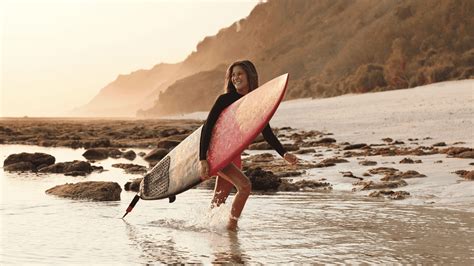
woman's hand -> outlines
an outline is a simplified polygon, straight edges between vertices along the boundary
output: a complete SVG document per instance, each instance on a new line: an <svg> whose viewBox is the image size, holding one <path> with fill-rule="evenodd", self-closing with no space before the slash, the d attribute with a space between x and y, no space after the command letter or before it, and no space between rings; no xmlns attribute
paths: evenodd
<svg viewBox="0 0 474 266"><path fill-rule="evenodd" d="M295 155L288 152L284 154L284 159L289 163L292 165L294 165L298 162L298 158Z"/></svg>
<svg viewBox="0 0 474 266"><path fill-rule="evenodd" d="M209 165L207 161L208 160L201 160L200 163L200 170L201 178L206 179L210 178L209 177Z"/></svg>

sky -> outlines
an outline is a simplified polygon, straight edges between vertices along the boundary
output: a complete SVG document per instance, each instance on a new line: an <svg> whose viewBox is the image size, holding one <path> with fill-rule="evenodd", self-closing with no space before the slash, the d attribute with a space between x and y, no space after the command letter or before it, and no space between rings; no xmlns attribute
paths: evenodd
<svg viewBox="0 0 474 266"><path fill-rule="evenodd" d="M247 16L259 1L255 0L215 0L211 1L197 0L64 0L8 1L2 0L0 4L0 47L1 51L0 74L1 87L0 94L0 117L24 117L65 116L69 110L87 103L104 87L121 74L128 74L139 69L149 69L160 63L174 63L182 61L195 49L197 44L207 36L215 35L218 31Z"/></svg>

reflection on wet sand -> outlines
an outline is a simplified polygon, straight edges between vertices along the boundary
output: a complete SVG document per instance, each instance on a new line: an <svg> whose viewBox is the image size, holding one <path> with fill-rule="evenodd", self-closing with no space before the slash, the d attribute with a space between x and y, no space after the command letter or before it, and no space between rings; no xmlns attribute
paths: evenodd
<svg viewBox="0 0 474 266"><path fill-rule="evenodd" d="M229 263L243 264L250 261L250 258L242 252L242 251L239 239L238 232L228 231L227 233L221 234L212 233L210 236L210 241L214 257L212 263L218 264Z"/></svg>
<svg viewBox="0 0 474 266"><path fill-rule="evenodd" d="M126 227L127 235L133 245L138 247L142 252L140 259L147 263L177 263L184 262L189 260L183 251L179 251L175 249L176 244L172 236L149 233L146 233L144 228L135 226L131 224L124 220Z"/></svg>

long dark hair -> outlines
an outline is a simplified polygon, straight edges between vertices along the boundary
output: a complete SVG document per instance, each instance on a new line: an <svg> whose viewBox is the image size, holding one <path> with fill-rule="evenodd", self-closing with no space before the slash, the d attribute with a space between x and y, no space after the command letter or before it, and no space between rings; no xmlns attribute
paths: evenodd
<svg viewBox="0 0 474 266"><path fill-rule="evenodd" d="M251 61L247 60L242 60L244 61L237 61L231 64L228 69L226 73L225 80L225 88L224 88L226 93L232 92L236 92L236 88L234 86L231 79L232 75L233 68L236 66L241 66L246 73L248 78L249 90L249 92L255 89L259 86L258 81L258 74L256 69L254 65Z"/></svg>

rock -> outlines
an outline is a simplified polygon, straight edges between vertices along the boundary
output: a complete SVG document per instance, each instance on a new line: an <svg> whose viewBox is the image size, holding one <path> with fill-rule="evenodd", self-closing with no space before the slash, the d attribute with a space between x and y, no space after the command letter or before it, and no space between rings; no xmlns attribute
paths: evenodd
<svg viewBox="0 0 474 266"><path fill-rule="evenodd" d="M438 147L447 146L445 142L439 142L432 145L434 147Z"/></svg>
<svg viewBox="0 0 474 266"><path fill-rule="evenodd" d="M420 160L414 160L410 158L405 158L403 159L398 163L403 164L411 164L418 163L422 163L422 161Z"/></svg>
<svg viewBox="0 0 474 266"><path fill-rule="evenodd" d="M469 158L473 159L474 157L474 153L473 149L464 147L452 147L443 150L440 152L447 154L451 157L462 158Z"/></svg>
<svg viewBox="0 0 474 266"><path fill-rule="evenodd" d="M387 167L377 167L379 168L370 169L369 172L371 174L391 174L399 171L398 169Z"/></svg>
<svg viewBox="0 0 474 266"><path fill-rule="evenodd" d="M382 141L389 143L393 142L393 139L388 137L387 138L383 138Z"/></svg>
<svg viewBox="0 0 474 266"><path fill-rule="evenodd" d="M333 158L328 158L321 161L320 163L328 164L345 163L349 162L348 160L340 158L335 157Z"/></svg>
<svg viewBox="0 0 474 266"><path fill-rule="evenodd" d="M303 180L293 183L292 183L287 180L282 180L282 182L278 188L278 191L304 191L325 190L331 190L332 188L331 184L326 182L312 181Z"/></svg>
<svg viewBox="0 0 474 266"><path fill-rule="evenodd" d="M402 180L398 180L396 181L374 182L375 181L359 181L352 184L355 186L362 186L361 190L381 189L383 189L392 188L390 189L406 186L409 184L406 181Z"/></svg>
<svg viewBox="0 0 474 266"><path fill-rule="evenodd" d="M296 145L292 144L283 144L284 149L287 151L292 151L290 152L297 151L299 150L299 147Z"/></svg>
<svg viewBox="0 0 474 266"><path fill-rule="evenodd" d="M438 161L434 161L434 163L443 163L443 161L441 160L436 160Z"/></svg>
<svg viewBox="0 0 474 266"><path fill-rule="evenodd" d="M68 183L63 185L58 185L45 191L47 192L45 193L57 196L75 199L84 199L96 201L115 201L120 200L121 187L117 183L113 182L87 181L89 182L81 182L73 184Z"/></svg>
<svg viewBox="0 0 474 266"><path fill-rule="evenodd" d="M273 172L269 171L262 170L260 167L258 167L254 169L249 169L245 171L245 175L249 178L252 184L252 190L257 190L257 191L261 190L265 191L272 190L277 190L279 186L281 183L281 179L273 174Z"/></svg>
<svg viewBox="0 0 474 266"><path fill-rule="evenodd" d="M381 191L376 191L372 192L367 196L372 197L379 197L388 196L388 198L394 200L398 200L405 199L410 196L410 193L409 193L405 191L401 191L383 190L379 190Z"/></svg>
<svg viewBox="0 0 474 266"><path fill-rule="evenodd" d="M89 162L74 160L76 161L68 162L62 162L58 163L45 167L39 169L39 172L46 173L65 173L65 175L70 175L75 176L79 175L84 176L92 172L94 170Z"/></svg>
<svg viewBox="0 0 474 266"><path fill-rule="evenodd" d="M417 178L426 177L426 175L421 174L416 171L410 170L409 171L403 172L398 172L385 175L382 179L381 177L381 181L389 181L403 179L413 178Z"/></svg>
<svg viewBox="0 0 474 266"><path fill-rule="evenodd" d="M181 133L176 129L172 128L169 129L165 129L163 130L159 133L161 137L166 137L176 135Z"/></svg>
<svg viewBox="0 0 474 266"><path fill-rule="evenodd" d="M360 177L354 176L352 172L348 171L346 172L339 172L344 175L342 176L344 177L355 178L361 180L362 180L364 179Z"/></svg>
<svg viewBox="0 0 474 266"><path fill-rule="evenodd" d="M469 171L467 174L466 174L462 177L468 180L474 180L474 170Z"/></svg>
<svg viewBox="0 0 474 266"><path fill-rule="evenodd" d="M143 157L147 154L144 152L140 152L137 154L141 157Z"/></svg>
<svg viewBox="0 0 474 266"><path fill-rule="evenodd" d="M137 155L136 154L133 150L128 150L130 151L126 151L123 155L123 157L129 160L133 160L135 159Z"/></svg>
<svg viewBox="0 0 474 266"><path fill-rule="evenodd" d="M365 166L370 166L377 165L377 162L373 161L365 160L364 161L360 161L359 164Z"/></svg>
<svg viewBox="0 0 474 266"><path fill-rule="evenodd" d="M307 149L302 149L294 152L294 154L302 154L315 153L316 151L315 149L311 148Z"/></svg>
<svg viewBox="0 0 474 266"><path fill-rule="evenodd" d="M86 172L78 171L71 171L66 173L63 175L70 176L86 176L87 174Z"/></svg>
<svg viewBox="0 0 474 266"><path fill-rule="evenodd" d="M31 171L35 172L37 170L34 165L30 162L18 162L16 163L10 164L6 166L4 166L4 170L7 171L11 171L26 172Z"/></svg>
<svg viewBox="0 0 474 266"><path fill-rule="evenodd" d="M402 141L397 140L397 141L390 143L393 145L399 145L406 144Z"/></svg>
<svg viewBox="0 0 474 266"><path fill-rule="evenodd" d="M168 154L168 150L163 148L155 148L142 158L144 158L144 160L149 161L155 162L159 161L163 158Z"/></svg>
<svg viewBox="0 0 474 266"><path fill-rule="evenodd" d="M281 178L284 177L292 177L299 176L303 174L303 172L297 171L286 171L282 172L279 172L274 175Z"/></svg>
<svg viewBox="0 0 474 266"><path fill-rule="evenodd" d="M368 147L367 144L363 143L359 143L361 144L355 144L349 145L343 148L343 150L348 150L359 149L363 148Z"/></svg>
<svg viewBox="0 0 474 266"><path fill-rule="evenodd" d="M316 141L312 142L312 144L327 144L336 143L336 140L333 138L326 137L321 139L320 139Z"/></svg>
<svg viewBox="0 0 474 266"><path fill-rule="evenodd" d="M470 150L472 151L466 151L456 155L455 157L459 158L470 159L474 159L474 151Z"/></svg>
<svg viewBox="0 0 474 266"><path fill-rule="evenodd" d="M255 143L250 145L248 149L251 150L270 150L273 148L266 142L258 142L260 143Z"/></svg>
<svg viewBox="0 0 474 266"><path fill-rule="evenodd" d="M459 176L468 180L474 180L474 170L469 171L465 170L459 170L454 172L459 175Z"/></svg>
<svg viewBox="0 0 474 266"><path fill-rule="evenodd" d="M179 145L180 141L172 140L168 140L168 139L166 140L162 140L157 143L157 148L160 148L168 150L168 151L172 149L178 145Z"/></svg>
<svg viewBox="0 0 474 266"><path fill-rule="evenodd" d="M87 150L82 154L86 159L91 160L101 160L105 159L109 157L115 158L119 158L122 154L123 153L119 150L115 148L92 148Z"/></svg>
<svg viewBox="0 0 474 266"><path fill-rule="evenodd" d="M126 173L133 174L143 174L147 172L147 167L145 166L133 164L127 164L120 163L116 164L113 164L112 167L124 169Z"/></svg>
<svg viewBox="0 0 474 266"><path fill-rule="evenodd" d="M370 177L371 175L369 173L365 172L361 175L365 177Z"/></svg>
<svg viewBox="0 0 474 266"><path fill-rule="evenodd" d="M109 147L111 146L111 142L110 139L104 138L103 138L95 140L86 142L83 143L84 148L89 149L89 148L93 148L104 147L104 148Z"/></svg>
<svg viewBox="0 0 474 266"><path fill-rule="evenodd" d="M139 192L140 184L143 179L144 178L139 178L135 179L126 183L124 186L124 190L127 191Z"/></svg>
<svg viewBox="0 0 474 266"><path fill-rule="evenodd" d="M50 165L54 164L56 158L48 154L42 153L21 153L19 154L12 154L7 157L4 161L4 169L8 171L37 171L39 166L43 166Z"/></svg>
<svg viewBox="0 0 474 266"><path fill-rule="evenodd" d="M257 154L249 157L246 159L254 163L259 162L270 162L274 160L275 158L275 156L273 154L269 153L264 153L260 154Z"/></svg>

